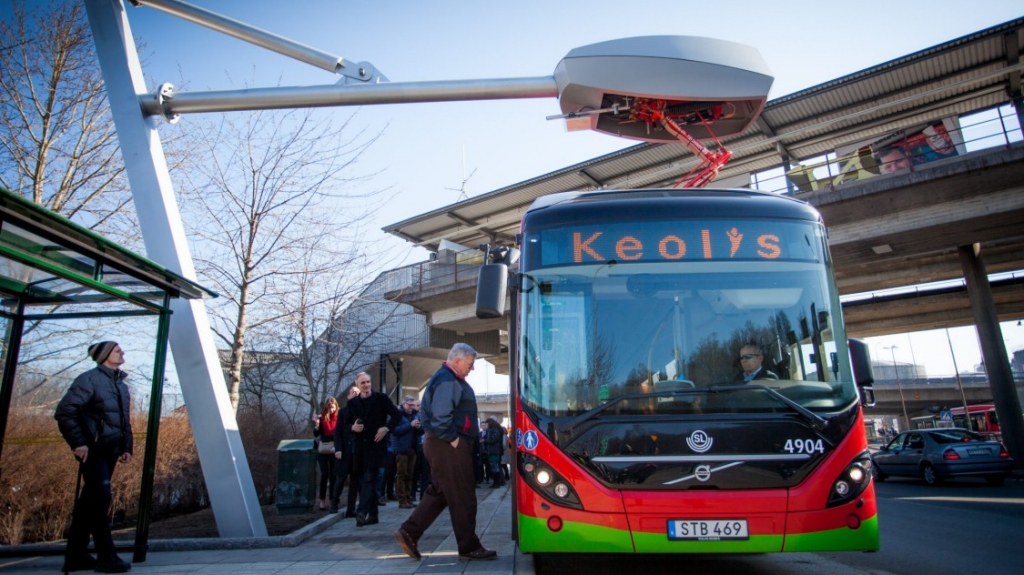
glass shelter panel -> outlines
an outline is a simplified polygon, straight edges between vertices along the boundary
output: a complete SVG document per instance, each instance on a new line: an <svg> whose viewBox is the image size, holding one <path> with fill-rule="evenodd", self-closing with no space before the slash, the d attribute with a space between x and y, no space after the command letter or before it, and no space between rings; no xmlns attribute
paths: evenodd
<svg viewBox="0 0 1024 575"><path fill-rule="evenodd" d="M0 229L0 245L49 262L57 265L69 271L89 277L93 276L96 265L93 260L69 248L61 246L35 233L28 231L17 225L6 221Z"/></svg>
<svg viewBox="0 0 1024 575"><path fill-rule="evenodd" d="M142 469L142 457L146 447L146 431L153 375L158 316L141 317L26 320L22 338L4 437L3 458L4 473L0 479L0 505L9 520L0 521L0 545L61 540L73 507L78 466L53 417L55 406L77 376L96 365L87 355L88 344L115 338L125 352L127 379L131 403L131 422L135 438L133 463L118 466L113 478L114 499L111 511L119 545L130 545L135 534Z"/></svg>

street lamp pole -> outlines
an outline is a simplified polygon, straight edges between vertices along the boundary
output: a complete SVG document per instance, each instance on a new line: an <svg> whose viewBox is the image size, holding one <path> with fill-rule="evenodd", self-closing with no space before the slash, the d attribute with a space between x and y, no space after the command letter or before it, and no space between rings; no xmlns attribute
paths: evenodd
<svg viewBox="0 0 1024 575"><path fill-rule="evenodd" d="M954 351L949 333L949 329L947 327L945 330L954 366L955 375L960 392L964 409L965 425L965 429L972 430L972 424L964 391L956 360Z"/></svg>
<svg viewBox="0 0 1024 575"><path fill-rule="evenodd" d="M895 349L899 346L893 345L889 346L884 346L884 349L887 349L891 351L893 362L894 372L901 400L904 422L904 430L910 430L910 424L906 406L904 394L898 372L898 369L895 357Z"/></svg>

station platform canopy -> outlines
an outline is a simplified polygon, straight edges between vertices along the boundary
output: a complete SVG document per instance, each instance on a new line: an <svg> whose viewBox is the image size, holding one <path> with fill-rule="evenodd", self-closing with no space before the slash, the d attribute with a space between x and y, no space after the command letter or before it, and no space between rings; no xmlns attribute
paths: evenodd
<svg viewBox="0 0 1024 575"><path fill-rule="evenodd" d="M0 186L0 289L2 310L12 314L19 304L28 309L52 309L57 304L123 302L140 309L155 312L166 311L165 298L199 299L216 297L215 293L59 215L49 211Z"/></svg>

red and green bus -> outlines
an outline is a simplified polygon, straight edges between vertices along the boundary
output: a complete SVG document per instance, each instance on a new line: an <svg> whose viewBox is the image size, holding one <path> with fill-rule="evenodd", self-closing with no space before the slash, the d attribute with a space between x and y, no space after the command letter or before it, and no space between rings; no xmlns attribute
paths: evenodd
<svg viewBox="0 0 1024 575"><path fill-rule="evenodd" d="M792 198L746 190L666 189L560 193L540 198L525 212L516 245L488 248L488 264L481 267L477 296L478 317L501 317L509 294L510 397L515 436L514 538L526 553L744 553L878 550L878 522L862 408L871 380L866 346L847 342L823 224L815 208ZM776 379L737 380L740 350L760 361Z"/></svg>

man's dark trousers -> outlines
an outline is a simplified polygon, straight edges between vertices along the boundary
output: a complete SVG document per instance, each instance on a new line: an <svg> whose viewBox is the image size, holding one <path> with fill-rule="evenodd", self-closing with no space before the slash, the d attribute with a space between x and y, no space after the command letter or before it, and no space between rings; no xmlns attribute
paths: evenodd
<svg viewBox="0 0 1024 575"><path fill-rule="evenodd" d="M87 554L89 536L92 535L97 555L100 560L108 560L115 556L114 544L112 538L108 513L112 499L111 479L118 456L94 448L89 451L85 464L80 464L82 476L82 491L75 504L67 542L66 557L81 557Z"/></svg>
<svg viewBox="0 0 1024 575"><path fill-rule="evenodd" d="M362 441L357 439L353 442L354 452L353 464L360 483L359 500L357 508L357 514L364 514L367 518L372 520L378 518L379 497L377 490L378 478L380 474L380 468L386 457L386 443L382 442Z"/></svg>
<svg viewBox="0 0 1024 575"><path fill-rule="evenodd" d="M345 484L346 476L349 481L349 488L347 494L347 505L344 513L348 516L355 516L356 511L357 499L360 489L360 475L357 474L353 466L353 456L351 447L343 456L341 460L335 462L335 470L336 476L332 496L332 505L340 505L340 495Z"/></svg>
<svg viewBox="0 0 1024 575"><path fill-rule="evenodd" d="M460 436L457 448L427 431L423 447L432 474L431 483L425 491L421 501L414 509L408 519L402 524L402 528L417 542L447 506L460 555L479 550L483 546L476 534L477 505L473 459L473 453L479 448L474 438Z"/></svg>

